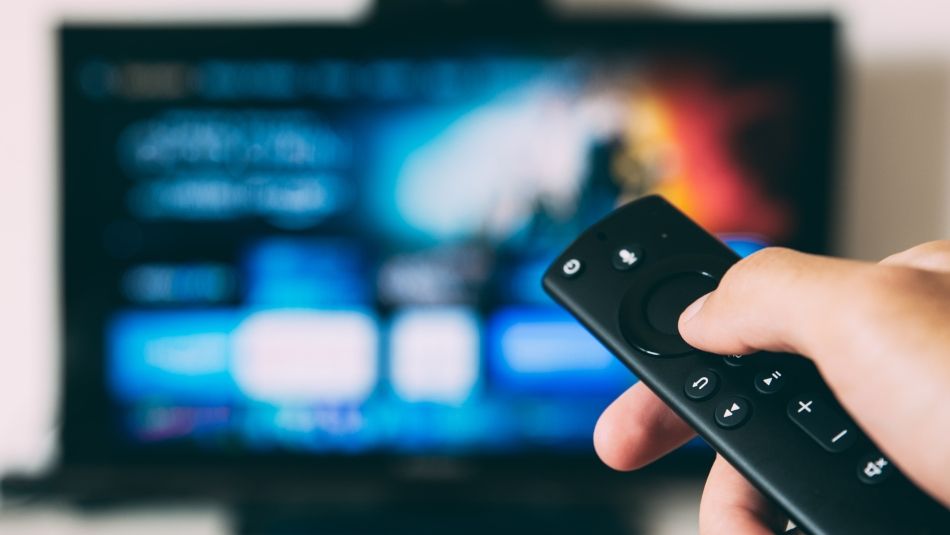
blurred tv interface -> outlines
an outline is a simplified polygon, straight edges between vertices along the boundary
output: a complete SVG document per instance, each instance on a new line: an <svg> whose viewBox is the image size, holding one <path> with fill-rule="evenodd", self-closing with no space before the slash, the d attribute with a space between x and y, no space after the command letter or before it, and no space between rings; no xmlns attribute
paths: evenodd
<svg viewBox="0 0 950 535"><path fill-rule="evenodd" d="M446 48L376 46L289 48L279 33L234 29L181 30L78 28L63 33L65 304L72 373L88 378L102 413L96 432L127 449L183 448L211 452L338 454L504 454L589 451L593 423L605 405L636 379L539 289L542 270L576 234L626 200L660 192L744 255L770 244L819 244L823 214L807 212L828 176L802 176L822 166L828 138L813 133L829 120L828 79L805 68L768 68L765 54L690 46L670 49L588 41L492 43L483 40ZM321 28L294 31L319 41ZM229 47L202 45L223 38Z"/></svg>

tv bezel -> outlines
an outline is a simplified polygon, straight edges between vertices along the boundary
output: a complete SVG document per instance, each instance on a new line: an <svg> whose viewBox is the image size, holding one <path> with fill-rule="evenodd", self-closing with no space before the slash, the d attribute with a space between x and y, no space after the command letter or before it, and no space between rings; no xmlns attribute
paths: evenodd
<svg viewBox="0 0 950 535"><path fill-rule="evenodd" d="M103 410L109 404L105 381L103 325L92 325L74 311L75 288L84 282L70 275L74 257L89 253L87 246L72 239L73 197L81 155L74 152L69 138L75 131L77 94L64 82L71 79L77 60L98 55L158 59L207 55L244 58L307 57L341 46L368 52L381 51L381 43L398 41L424 47L453 40L456 44L490 43L512 48L536 46L551 39L596 41L598 46L625 46L637 51L656 48L700 46L745 54L781 54L809 61L827 138L816 140L815 168L802 198L806 239L792 245L813 252L829 252L836 168L835 147L837 119L838 65L837 25L827 16L787 18L744 18L620 15L569 18L525 12L505 17L482 9L477 16L440 11L435 14L404 9L354 22L320 22L196 24L64 24L59 30L60 253L60 296L63 349L60 443L60 467L84 470L97 467L119 473L187 473L193 484L215 486L238 479L357 481L434 479L438 481L476 477L492 480L568 478L613 477L595 460L592 450L573 454L536 451L510 455L420 456L397 454L342 455L231 452L184 448L155 449L118 447L122 442ZM684 448L653 470L662 473L695 473L712 459L710 450L701 448ZM254 52L247 50L246 42L256 43ZM304 54L297 45L309 43Z"/></svg>

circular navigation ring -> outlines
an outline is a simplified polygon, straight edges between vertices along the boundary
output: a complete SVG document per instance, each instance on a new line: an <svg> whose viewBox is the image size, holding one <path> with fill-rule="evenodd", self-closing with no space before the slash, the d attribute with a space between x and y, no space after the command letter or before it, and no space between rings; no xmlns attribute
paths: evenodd
<svg viewBox="0 0 950 535"><path fill-rule="evenodd" d="M718 257L689 255L671 258L657 263L640 274L640 282L623 297L619 313L620 330L628 343L645 353L656 356L677 356L696 351L679 336L677 327L678 319L683 310L697 298L715 289L729 265Z"/></svg>

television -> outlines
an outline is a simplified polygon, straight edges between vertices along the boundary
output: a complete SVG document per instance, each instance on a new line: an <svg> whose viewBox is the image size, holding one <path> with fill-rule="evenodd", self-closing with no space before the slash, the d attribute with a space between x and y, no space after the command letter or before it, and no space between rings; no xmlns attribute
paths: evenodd
<svg viewBox="0 0 950 535"><path fill-rule="evenodd" d="M659 192L744 255L771 244L824 253L828 248L834 169L836 29L829 19L736 19L595 14L579 18L489 3L493 8L431 9L416 5L347 23L314 22L201 24L65 24L60 31L61 260L64 360L61 442L62 467L191 474L203 484L253 477L399 479L438 467L449 478L495 473L552 480L606 472L593 455L590 432L602 408L637 380L540 291L541 271L577 233L624 201ZM664 466L673 469L709 460L709 449L694 441Z"/></svg>

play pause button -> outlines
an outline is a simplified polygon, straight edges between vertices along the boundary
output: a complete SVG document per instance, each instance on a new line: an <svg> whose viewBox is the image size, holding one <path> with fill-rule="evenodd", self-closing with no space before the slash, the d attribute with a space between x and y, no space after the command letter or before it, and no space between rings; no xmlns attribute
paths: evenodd
<svg viewBox="0 0 950 535"><path fill-rule="evenodd" d="M716 409L715 418L718 425L728 429L735 428L746 422L751 414L751 405L749 401L741 397L728 398L719 404Z"/></svg>
<svg viewBox="0 0 950 535"><path fill-rule="evenodd" d="M776 369L768 369L757 374L755 378L755 388L760 392L764 394L773 394L778 392L782 387L785 381L785 377L781 371Z"/></svg>

